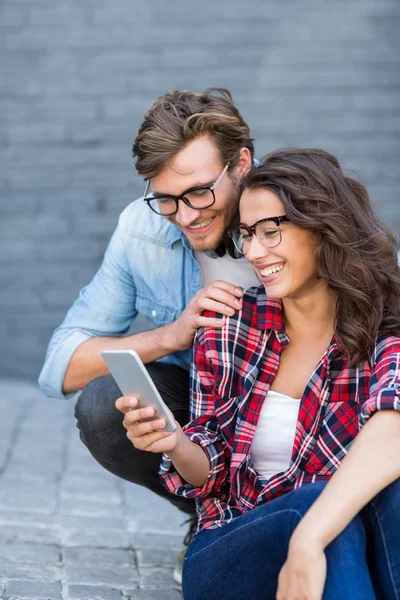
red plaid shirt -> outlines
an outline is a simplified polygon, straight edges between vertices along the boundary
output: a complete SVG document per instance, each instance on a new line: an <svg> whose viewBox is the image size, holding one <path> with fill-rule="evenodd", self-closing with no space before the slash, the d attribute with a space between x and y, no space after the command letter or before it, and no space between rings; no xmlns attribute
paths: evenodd
<svg viewBox="0 0 400 600"><path fill-rule="evenodd" d="M267 300L264 287L248 289L243 299L243 309L228 319L222 329L205 328L198 331L194 346L194 361L191 373L191 422L184 427L185 434L194 442L201 446L209 458L211 467L207 480L202 488L195 488L181 478L165 454L160 469L162 482L171 493L196 499L200 529L221 526L260 504L300 487L304 484L327 479L335 472L360 429L372 414L381 409L400 409L400 339L386 334L380 335L370 353L369 359L350 369L348 359L340 357L341 349L334 337L318 364L305 389L300 405L291 460L288 470L276 474L267 480L254 469L250 455L251 445L264 399L278 371L281 352L289 342L284 328L281 301Z"/></svg>

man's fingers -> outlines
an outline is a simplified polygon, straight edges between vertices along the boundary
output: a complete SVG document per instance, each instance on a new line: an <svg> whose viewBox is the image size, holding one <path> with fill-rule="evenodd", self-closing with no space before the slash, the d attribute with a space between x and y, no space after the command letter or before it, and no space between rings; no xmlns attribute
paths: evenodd
<svg viewBox="0 0 400 600"><path fill-rule="evenodd" d="M228 315L232 316L235 312L235 309L228 305L216 301L209 298L202 297L198 301L198 305L202 310L202 311L206 310ZM236 310L239 310L240 307L237 307Z"/></svg>
<svg viewBox="0 0 400 600"><path fill-rule="evenodd" d="M196 328L203 327L221 327L224 325L225 321L222 317L222 319L217 319L209 317L207 317L199 316L195 318L195 324Z"/></svg>
<svg viewBox="0 0 400 600"><path fill-rule="evenodd" d="M222 280L216 280L209 285L208 288L218 288L229 293L231 295L235 296L242 297L244 293L243 289L240 287Z"/></svg>
<svg viewBox="0 0 400 600"><path fill-rule="evenodd" d="M198 303L203 309L209 307L203 306L204 300L210 299L215 301L223 305L229 306L236 310L240 309L242 306L242 298L232 293L223 290L213 285L203 289L199 293Z"/></svg>

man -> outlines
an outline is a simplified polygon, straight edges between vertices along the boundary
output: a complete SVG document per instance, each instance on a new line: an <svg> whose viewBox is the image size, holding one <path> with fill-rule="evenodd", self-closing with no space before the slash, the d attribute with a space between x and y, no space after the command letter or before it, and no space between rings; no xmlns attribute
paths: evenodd
<svg viewBox="0 0 400 600"><path fill-rule="evenodd" d="M144 198L130 204L122 213L99 270L89 285L83 289L62 323L53 333L39 381L42 392L53 397L67 397L82 389L75 411L82 440L99 463L117 476L141 485L166 498L192 518L195 513L194 502L169 495L159 483L158 470L161 457L136 450L127 438L122 423L123 415L115 409L115 401L121 394L101 357L101 350L132 349L137 351L164 400L182 425L188 421L189 387L189 369L193 339L198 326L221 326L224 315L233 314L241 305L242 288L258 284L257 277L245 259L235 257L233 247L227 240L226 231L237 218L240 183L243 176L252 163L254 150L249 128L234 105L228 91L208 89L202 95L186 91L170 92L158 99L145 116L133 146L137 172L147 180ZM154 329L129 335L129 329L139 312L153 322ZM201 315L207 309L221 313L222 319L212 320Z"/></svg>

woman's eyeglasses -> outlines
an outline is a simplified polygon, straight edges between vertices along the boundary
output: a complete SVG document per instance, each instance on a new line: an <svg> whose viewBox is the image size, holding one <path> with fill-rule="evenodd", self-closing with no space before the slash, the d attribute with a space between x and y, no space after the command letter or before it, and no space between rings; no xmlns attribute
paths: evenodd
<svg viewBox="0 0 400 600"><path fill-rule="evenodd" d="M241 254L246 254L250 245L253 235L256 235L257 239L261 242L264 247L271 248L276 247L282 241L282 234L280 228L281 223L290 221L286 215L273 217L261 219L251 226L249 226L242 224L229 230L227 234L231 237L236 248Z"/></svg>

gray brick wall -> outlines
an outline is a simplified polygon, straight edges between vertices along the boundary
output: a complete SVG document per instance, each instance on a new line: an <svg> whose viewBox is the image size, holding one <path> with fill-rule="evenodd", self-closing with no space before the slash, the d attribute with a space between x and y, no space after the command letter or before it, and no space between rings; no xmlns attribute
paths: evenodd
<svg viewBox="0 0 400 600"><path fill-rule="evenodd" d="M258 156L278 147L293 145L319 146L333 152L368 185L380 214L399 233L400 217L397 189L399 182L400 90L399 43L400 7L398 0L337 0L333 4L316 0L255 0L226 2L205 0L199 4L176 0L166 3L161 1L95 0L2 0L0 7L0 245L0 375L36 378L50 335L81 288L94 274L122 208L142 192L142 184L130 165L131 144L145 110L160 94L171 88L190 88L199 91L212 84L229 87L253 131Z"/></svg>

